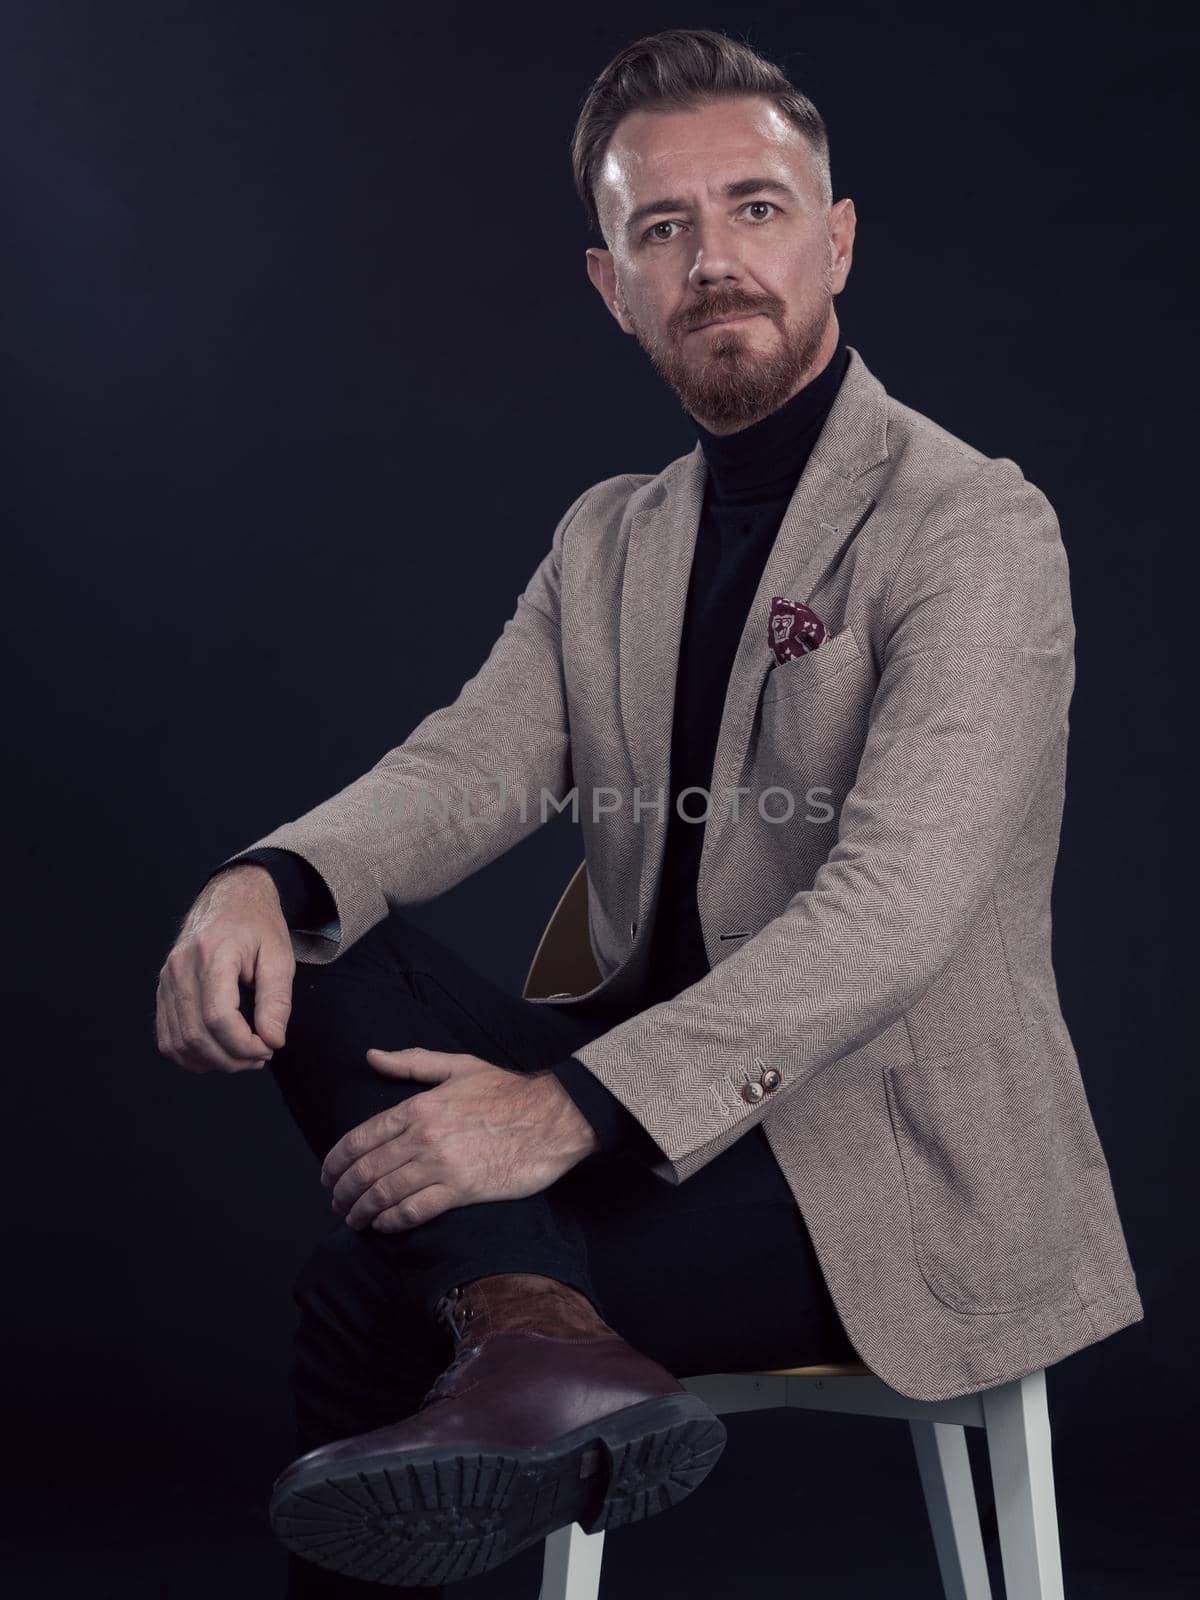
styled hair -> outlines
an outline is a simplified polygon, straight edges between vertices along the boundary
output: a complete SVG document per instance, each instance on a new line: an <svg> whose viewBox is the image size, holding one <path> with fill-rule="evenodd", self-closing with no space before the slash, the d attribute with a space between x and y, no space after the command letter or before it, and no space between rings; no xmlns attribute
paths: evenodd
<svg viewBox="0 0 1200 1600"><path fill-rule="evenodd" d="M740 42L716 30L672 28L635 41L618 52L595 79L587 93L574 130L571 149L574 181L592 227L604 236L595 197L595 183L605 151L618 124L632 111L694 110L711 100L752 95L768 98L797 128L809 146L826 207L832 204L828 135L824 119L812 101L792 85L780 68Z"/></svg>

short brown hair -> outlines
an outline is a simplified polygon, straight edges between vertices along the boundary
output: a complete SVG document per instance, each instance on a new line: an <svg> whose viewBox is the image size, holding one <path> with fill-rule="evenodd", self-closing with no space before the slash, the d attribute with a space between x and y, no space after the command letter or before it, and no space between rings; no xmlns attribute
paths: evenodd
<svg viewBox="0 0 1200 1600"><path fill-rule="evenodd" d="M718 31L705 29L668 29L628 44L607 64L588 90L572 139L572 162L575 184L592 226L604 236L595 199L595 180L608 143L621 120L633 110L692 110L708 100L747 95L765 96L796 126L810 147L826 205L832 204L828 135L824 119L812 101L792 85L781 69L744 44Z"/></svg>

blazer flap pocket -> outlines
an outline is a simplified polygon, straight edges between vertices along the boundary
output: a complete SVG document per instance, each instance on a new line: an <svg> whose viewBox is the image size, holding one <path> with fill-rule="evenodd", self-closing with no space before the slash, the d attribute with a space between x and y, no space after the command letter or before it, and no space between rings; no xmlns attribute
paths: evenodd
<svg viewBox="0 0 1200 1600"><path fill-rule="evenodd" d="M777 664L768 672L762 696L764 703L781 698L824 680L850 663L866 659L851 628L847 627L830 636L815 650L800 655L785 663Z"/></svg>

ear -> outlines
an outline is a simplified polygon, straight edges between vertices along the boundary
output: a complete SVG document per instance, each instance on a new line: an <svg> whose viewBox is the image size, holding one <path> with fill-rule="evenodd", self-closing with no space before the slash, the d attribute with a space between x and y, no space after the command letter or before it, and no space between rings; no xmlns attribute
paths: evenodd
<svg viewBox="0 0 1200 1600"><path fill-rule="evenodd" d="M633 330L621 312L619 291L611 250L599 247L589 247L586 252L589 278L601 296L610 312L626 334L632 334Z"/></svg>
<svg viewBox="0 0 1200 1600"><path fill-rule="evenodd" d="M845 198L832 208L829 219L832 293L837 295L845 286L852 262L856 223L856 216L853 199Z"/></svg>

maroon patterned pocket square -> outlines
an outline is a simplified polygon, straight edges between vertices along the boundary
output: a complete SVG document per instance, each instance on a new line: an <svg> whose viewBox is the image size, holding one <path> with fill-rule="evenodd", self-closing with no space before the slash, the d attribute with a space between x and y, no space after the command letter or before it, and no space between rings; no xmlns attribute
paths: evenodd
<svg viewBox="0 0 1200 1600"><path fill-rule="evenodd" d="M828 635L822 620L805 604L776 595L771 601L768 629L768 642L777 664L782 664L797 656L817 649Z"/></svg>

